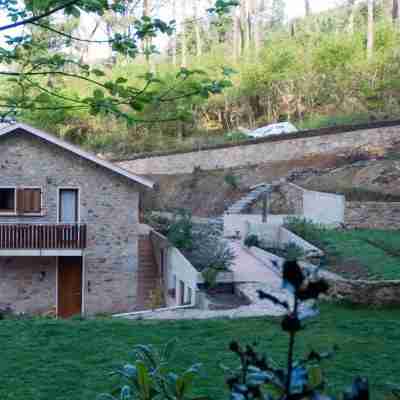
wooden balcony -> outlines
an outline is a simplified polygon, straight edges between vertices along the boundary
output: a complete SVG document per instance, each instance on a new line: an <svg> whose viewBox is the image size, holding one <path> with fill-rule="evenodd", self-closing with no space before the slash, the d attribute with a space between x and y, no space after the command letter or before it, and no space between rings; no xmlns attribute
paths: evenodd
<svg viewBox="0 0 400 400"><path fill-rule="evenodd" d="M86 225L82 224L0 224L0 250L82 250L86 248Z"/></svg>

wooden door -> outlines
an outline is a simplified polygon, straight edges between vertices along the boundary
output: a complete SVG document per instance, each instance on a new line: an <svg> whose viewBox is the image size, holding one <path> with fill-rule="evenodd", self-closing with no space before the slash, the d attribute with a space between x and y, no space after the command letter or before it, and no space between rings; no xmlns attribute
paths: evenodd
<svg viewBox="0 0 400 400"><path fill-rule="evenodd" d="M82 257L59 257L58 262L58 317L67 318L81 313L82 307Z"/></svg>

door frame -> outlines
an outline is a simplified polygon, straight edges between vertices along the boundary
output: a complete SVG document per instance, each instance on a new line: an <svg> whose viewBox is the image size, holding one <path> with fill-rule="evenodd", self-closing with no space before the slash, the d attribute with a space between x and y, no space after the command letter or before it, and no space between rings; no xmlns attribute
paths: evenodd
<svg viewBox="0 0 400 400"><path fill-rule="evenodd" d="M86 284L85 286L86 271L85 258L83 253L81 256L81 277L82 284L81 291L81 315L85 315L86 307L85 308L86 296L85 290ZM56 318L59 318L59 256L56 256ZM67 256L62 256L65 257L69 257Z"/></svg>
<svg viewBox="0 0 400 400"><path fill-rule="evenodd" d="M76 190L77 192L77 207L78 205L77 214L77 223L79 224L81 221L81 188L77 186L61 186L57 188L57 210L56 208L57 216L57 222L60 223L60 194L61 190Z"/></svg>

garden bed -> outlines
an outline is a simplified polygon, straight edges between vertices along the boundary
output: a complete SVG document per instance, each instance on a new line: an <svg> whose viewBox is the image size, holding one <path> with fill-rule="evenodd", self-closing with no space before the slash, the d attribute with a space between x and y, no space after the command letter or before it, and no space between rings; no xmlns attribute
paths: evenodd
<svg viewBox="0 0 400 400"><path fill-rule="evenodd" d="M337 229L325 229L315 224L296 221L288 224L288 228L306 240L322 249L327 255L325 266L327 269L349 279L390 280L400 280L400 231L393 231L366 229L341 230Z"/></svg>

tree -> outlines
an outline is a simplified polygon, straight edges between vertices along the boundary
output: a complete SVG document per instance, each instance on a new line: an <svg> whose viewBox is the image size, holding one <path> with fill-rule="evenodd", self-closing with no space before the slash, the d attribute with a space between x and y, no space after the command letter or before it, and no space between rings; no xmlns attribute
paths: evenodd
<svg viewBox="0 0 400 400"><path fill-rule="evenodd" d="M393 0L392 13L392 18L394 23L400 24L400 0Z"/></svg>
<svg viewBox="0 0 400 400"><path fill-rule="evenodd" d="M176 29L175 29L172 36L172 61L173 65L177 66L177 38ZM172 0L172 17L175 22L177 19L177 13L176 0Z"/></svg>
<svg viewBox="0 0 400 400"><path fill-rule="evenodd" d="M367 56L368 60L371 60L373 56L374 46L374 0L368 0L368 15L367 36Z"/></svg>
<svg viewBox="0 0 400 400"><path fill-rule="evenodd" d="M181 0L181 22L182 20L181 27L181 67L186 68L187 64L187 58L186 54L187 50L186 35L186 22L187 24L186 17L186 11L187 13L186 6L186 1L188 0Z"/></svg>
<svg viewBox="0 0 400 400"><path fill-rule="evenodd" d="M308 17L311 15L311 11L310 0L304 0L305 10L305 16Z"/></svg>
<svg viewBox="0 0 400 400"><path fill-rule="evenodd" d="M200 29L200 25L201 21L198 10L198 0L193 0L194 16L194 27L195 31L196 49L196 56L199 57L202 55L202 41Z"/></svg>
<svg viewBox="0 0 400 400"><path fill-rule="evenodd" d="M347 5L347 6L350 10L350 13L348 23L348 30L351 35L355 34L354 33L354 22L357 9L357 4L356 0L348 0Z"/></svg>
<svg viewBox="0 0 400 400"><path fill-rule="evenodd" d="M184 69L177 74L175 82L164 82L150 72L142 76L143 85L139 87L128 82L130 77L120 76L109 80L104 69L92 67L67 52L50 52L48 35L38 34L43 31L50 32L63 41L62 48L69 49L72 43L79 42L111 46L113 51L132 59L142 52L149 58L155 51L154 45L148 44L143 51L139 43L150 43L156 36L164 34L171 35L174 31L174 22L169 23L149 15L149 3L144 0L144 14L135 20L128 29L112 32L107 40L95 40L78 37L59 27L60 13L64 21L73 18L79 19L83 13L103 17L106 12L111 12L117 15L125 15L127 4L132 5L135 0L45 0L23 3L16 0L0 0L0 11L7 15L11 22L0 26L0 31L10 33L5 46L0 49L0 63L9 66L0 70L0 77L7 80L9 91L0 97L0 108L3 116L15 115L24 110L87 110L92 114L111 114L124 119L130 124L137 122L149 122L137 117L137 113L143 111L146 106L178 101L186 97L200 96L206 97L213 93L219 93L230 83L227 79L230 70L225 69L219 79L212 79L197 72ZM70 81L79 81L90 87L90 95L68 96L63 91ZM215 7L211 11L219 16L229 12L236 3L232 0L217 0ZM183 118L177 112L173 112L164 119L175 120ZM21 26L32 29L21 32L10 30ZM186 84L191 77L190 85Z"/></svg>

